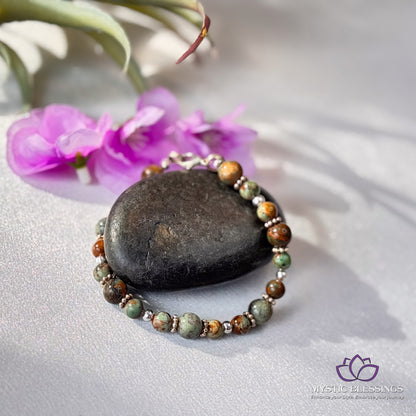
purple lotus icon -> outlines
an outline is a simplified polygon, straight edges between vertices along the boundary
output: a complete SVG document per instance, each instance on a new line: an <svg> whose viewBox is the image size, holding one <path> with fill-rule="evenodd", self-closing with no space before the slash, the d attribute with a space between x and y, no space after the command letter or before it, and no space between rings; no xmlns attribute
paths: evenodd
<svg viewBox="0 0 416 416"><path fill-rule="evenodd" d="M362 359L357 353L352 359L346 358L344 359L343 364L336 367L337 372L339 377L344 381L350 382L356 380L365 381L367 382L373 380L376 376L379 370L379 366L372 364L370 358L366 358Z"/></svg>

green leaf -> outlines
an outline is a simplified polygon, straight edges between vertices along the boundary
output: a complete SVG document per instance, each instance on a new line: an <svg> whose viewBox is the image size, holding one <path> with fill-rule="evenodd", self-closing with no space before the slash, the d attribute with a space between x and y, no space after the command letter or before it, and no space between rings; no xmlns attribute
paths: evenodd
<svg viewBox="0 0 416 416"><path fill-rule="evenodd" d="M117 42L111 37L105 34L101 33L91 33L90 35L96 42L100 43L103 48L109 56L110 55L122 68L124 64L124 55L123 50ZM140 68L135 59L131 57L127 66L126 72L132 83L136 87L137 92L141 93L146 90L146 84L145 80L142 75Z"/></svg>
<svg viewBox="0 0 416 416"><path fill-rule="evenodd" d="M21 91L25 111L30 108L33 94L31 78L29 73L26 67L21 59L14 50L4 43L0 41L0 55L4 60L10 69L14 74L19 84Z"/></svg>
<svg viewBox="0 0 416 416"><path fill-rule="evenodd" d="M16 20L36 20L82 30L89 34L103 33L112 38L120 45L124 53L123 62L123 66L126 70L131 54L131 48L128 38L120 24L109 15L98 8L84 2L73 2L62 0L1 0L0 5L0 23L8 22Z"/></svg>
<svg viewBox="0 0 416 416"><path fill-rule="evenodd" d="M203 6L199 1L195 0L99 0L97 1L129 7L132 5L141 6L149 6L158 7L174 12L172 13L180 14L178 9L184 9L191 10L198 13L201 17L202 22L200 32L197 38L184 54L178 59L177 63L181 63L183 61L195 51L206 36L207 36L210 24L210 19L205 13Z"/></svg>

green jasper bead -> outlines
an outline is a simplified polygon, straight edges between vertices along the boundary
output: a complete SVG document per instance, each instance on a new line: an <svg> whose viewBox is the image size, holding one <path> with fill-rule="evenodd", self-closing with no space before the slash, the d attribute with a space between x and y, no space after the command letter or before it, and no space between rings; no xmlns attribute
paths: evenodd
<svg viewBox="0 0 416 416"><path fill-rule="evenodd" d="M261 190L257 183L256 183L252 181L245 181L241 186L239 190L240 196L244 199L248 200L252 200L254 197L259 195Z"/></svg>
<svg viewBox="0 0 416 416"><path fill-rule="evenodd" d="M143 303L140 299L134 298L129 300L126 304L125 309L126 315L130 318L135 319L139 318L143 311Z"/></svg>
<svg viewBox="0 0 416 416"><path fill-rule="evenodd" d="M264 222L266 222L276 217L278 212L275 204L271 202L267 201L260 204L257 209L257 215L260 220Z"/></svg>
<svg viewBox="0 0 416 416"><path fill-rule="evenodd" d="M169 313L165 312L159 312L153 317L152 322L152 324L155 329L160 332L168 332L171 330L172 326L172 319Z"/></svg>
<svg viewBox="0 0 416 416"><path fill-rule="evenodd" d="M95 231L96 235L103 235L104 233L106 221L106 218L101 218L97 223L95 227Z"/></svg>
<svg viewBox="0 0 416 416"><path fill-rule="evenodd" d="M264 299L257 299L253 301L252 301L249 306L249 311L253 316L255 319L257 324L261 325L268 321L271 317L273 312L271 304L266 300Z"/></svg>
<svg viewBox="0 0 416 416"><path fill-rule="evenodd" d="M104 277L112 273L110 266L106 263L100 263L102 264L98 264L94 269L93 274L95 279L99 282L101 282Z"/></svg>
<svg viewBox="0 0 416 416"><path fill-rule="evenodd" d="M178 327L178 332L181 337L188 339L193 339L198 338L202 330L203 325L201 320L196 314L192 313L185 313L179 318Z"/></svg>
<svg viewBox="0 0 416 416"><path fill-rule="evenodd" d="M282 252L284 253L278 253L274 255L273 259L273 263L277 268L282 269L286 269L290 267L291 263L291 259L290 255L286 252Z"/></svg>

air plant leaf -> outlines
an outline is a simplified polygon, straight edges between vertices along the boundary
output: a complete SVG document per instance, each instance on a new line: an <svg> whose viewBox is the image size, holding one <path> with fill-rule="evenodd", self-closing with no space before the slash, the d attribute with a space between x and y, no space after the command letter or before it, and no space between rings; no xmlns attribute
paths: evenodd
<svg viewBox="0 0 416 416"><path fill-rule="evenodd" d="M130 4L132 5L124 5L133 10L150 17L160 23L166 28L174 33L180 38L185 41L187 40L184 37L177 29L167 16L168 12L156 7L150 6L141 6Z"/></svg>
<svg viewBox="0 0 416 416"><path fill-rule="evenodd" d="M0 23L13 21L36 20L82 30L91 35L101 33L113 38L120 46L124 52L123 66L126 70L127 68L131 53L131 49L129 41L123 29L118 22L114 20L111 16L98 8L81 1L73 2L62 0L0 0Z"/></svg>
<svg viewBox="0 0 416 416"><path fill-rule="evenodd" d="M162 24L166 28L174 33L181 39L187 43L187 40L167 16L168 13L176 14L178 16L186 20L194 26L199 29L202 23L201 18L195 12L190 10L177 7L165 8L164 10L154 6L141 6L130 4L124 6L133 10L150 17ZM213 47L213 40L208 33L207 39Z"/></svg>
<svg viewBox="0 0 416 416"><path fill-rule="evenodd" d="M178 9L183 9L190 10L197 13L201 16L202 23L199 35L184 54L177 60L178 65L188 57L195 51L206 36L207 36L210 24L210 19L205 13L203 6L199 1L195 0L99 0L97 1L114 4L128 7L132 5L141 6L150 6L157 7L171 11L179 15Z"/></svg>
<svg viewBox="0 0 416 416"><path fill-rule="evenodd" d="M124 52L122 47L111 37L105 34L101 33L93 33L93 31L90 35L93 39L100 44L108 55L112 57L115 62L117 62L122 68L124 65ZM137 92L141 93L146 90L146 83L143 77L139 66L135 59L131 57L127 66L126 72L132 83L136 87Z"/></svg>
<svg viewBox="0 0 416 416"><path fill-rule="evenodd" d="M201 16L198 16L195 12L188 9L186 9L178 7L171 7L165 9L168 10L168 11L179 16L188 21L193 25L198 28L201 28L203 21L202 19L201 21ZM211 46L215 45L214 44L214 42L208 32L206 35L207 40L210 42Z"/></svg>
<svg viewBox="0 0 416 416"><path fill-rule="evenodd" d="M21 91L22 97L24 104L24 111L29 109L33 93L32 86L31 78L29 73L25 65L17 53L7 45L0 41L0 55L4 60L10 69L14 74L19 84Z"/></svg>

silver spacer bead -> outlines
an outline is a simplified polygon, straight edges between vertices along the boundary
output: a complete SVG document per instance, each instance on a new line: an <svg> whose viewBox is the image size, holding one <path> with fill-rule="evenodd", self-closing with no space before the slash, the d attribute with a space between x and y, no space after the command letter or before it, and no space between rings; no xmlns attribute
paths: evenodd
<svg viewBox="0 0 416 416"><path fill-rule="evenodd" d="M166 158L162 160L160 164L161 168L165 170L169 168L170 164L170 162L168 158Z"/></svg>
<svg viewBox="0 0 416 416"><path fill-rule="evenodd" d="M210 170L218 170L219 166L223 163L224 159L220 158L222 159L215 159L211 162L211 166Z"/></svg>
<svg viewBox="0 0 416 416"><path fill-rule="evenodd" d="M102 287L103 286L108 282L114 278L114 275L113 274L109 274L103 278L100 283L101 283Z"/></svg>
<svg viewBox="0 0 416 416"><path fill-rule="evenodd" d="M99 265L106 262L106 258L103 256L99 256L97 257L96 258L96 264Z"/></svg>
<svg viewBox="0 0 416 416"><path fill-rule="evenodd" d="M265 228L268 228L281 222L282 220L283 219L279 216L280 217L273 218L273 219L268 221L264 224Z"/></svg>
<svg viewBox="0 0 416 416"><path fill-rule="evenodd" d="M208 332L208 321L204 319L203 321L202 319L203 324L203 328L201 334L200 332L200 337L206 337Z"/></svg>
<svg viewBox="0 0 416 416"><path fill-rule="evenodd" d="M263 299L267 300L271 305L275 305L276 303L276 301L271 297L267 294L263 293L262 295Z"/></svg>
<svg viewBox="0 0 416 416"><path fill-rule="evenodd" d="M147 322L151 321L153 318L153 311L151 310L146 310L144 313L143 317L142 319Z"/></svg>
<svg viewBox="0 0 416 416"><path fill-rule="evenodd" d="M224 329L224 333L226 334L230 334L232 331L232 326L230 322L228 321L224 321L222 324L222 325Z"/></svg>
<svg viewBox="0 0 416 416"><path fill-rule="evenodd" d="M272 252L275 253L283 253L288 251L288 247L273 247Z"/></svg>
<svg viewBox="0 0 416 416"><path fill-rule="evenodd" d="M284 270L280 269L276 272L276 279L279 280L283 281L286 277L286 272Z"/></svg>
<svg viewBox="0 0 416 416"><path fill-rule="evenodd" d="M241 176L236 182L234 185L234 189L237 190L239 190L242 184L247 181L247 178L245 176Z"/></svg>
<svg viewBox="0 0 416 416"><path fill-rule="evenodd" d="M255 196L252 200L252 204L257 207L259 205L264 202L265 202L265 197L262 195L257 195L259 196Z"/></svg>
<svg viewBox="0 0 416 416"><path fill-rule="evenodd" d="M123 298L122 299L120 303L119 302L119 307L122 308L124 308L129 300L133 298L133 295L132 294L128 294Z"/></svg>
<svg viewBox="0 0 416 416"><path fill-rule="evenodd" d="M175 333L173 332L177 332L178 325L179 319L178 315L175 315L175 313L172 317L172 327L170 331L170 332Z"/></svg>

